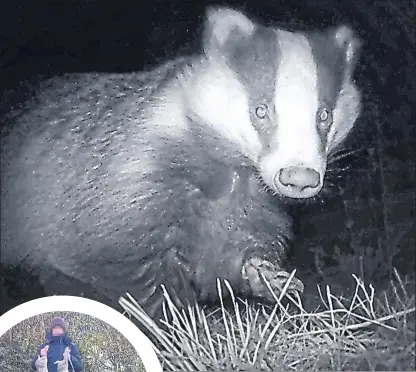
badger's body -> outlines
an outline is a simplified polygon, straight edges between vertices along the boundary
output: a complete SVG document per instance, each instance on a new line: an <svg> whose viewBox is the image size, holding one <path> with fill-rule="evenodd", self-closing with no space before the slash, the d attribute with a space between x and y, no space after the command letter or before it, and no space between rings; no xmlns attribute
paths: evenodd
<svg viewBox="0 0 416 372"><path fill-rule="evenodd" d="M237 292L268 297L257 272L263 272L277 286L287 243L292 237L291 220L283 200L311 198L322 189L328 156L352 129L360 110L359 94L351 78L356 58L357 41L349 28L343 26L322 32L307 34L293 33L258 25L239 12L227 8L208 11L202 53L167 63L151 72L116 75L73 75L48 81L42 86L36 98L19 113L8 117L9 130L2 136L1 163L1 237L2 261L8 264L25 264L40 273L49 294L67 292L54 278L56 272L87 284L112 304L128 290L152 314L159 313L161 300L160 284L164 284L178 305L195 300L208 300L216 297L216 278L228 279Z"/></svg>

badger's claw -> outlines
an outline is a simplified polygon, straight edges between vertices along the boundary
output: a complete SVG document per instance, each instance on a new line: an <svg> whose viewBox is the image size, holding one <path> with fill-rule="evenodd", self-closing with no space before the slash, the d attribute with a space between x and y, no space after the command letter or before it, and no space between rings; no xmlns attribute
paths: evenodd
<svg viewBox="0 0 416 372"><path fill-rule="evenodd" d="M245 262L242 269L242 276L248 285L253 295L273 301L274 299L273 295L270 291L263 279L261 273L264 277L269 283L271 288L278 296L281 292L291 274L283 270L278 265L262 259L255 257ZM300 280L295 277L293 277L289 284L286 293L303 293L304 289L304 285Z"/></svg>

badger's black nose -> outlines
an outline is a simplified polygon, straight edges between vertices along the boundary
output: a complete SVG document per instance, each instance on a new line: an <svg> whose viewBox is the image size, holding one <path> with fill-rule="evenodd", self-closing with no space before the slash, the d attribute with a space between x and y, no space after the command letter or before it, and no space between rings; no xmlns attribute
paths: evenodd
<svg viewBox="0 0 416 372"><path fill-rule="evenodd" d="M276 187L283 195L294 198L305 198L315 196L320 189L320 174L312 168L291 166L289 167L283 168L278 172L276 174L274 181Z"/></svg>

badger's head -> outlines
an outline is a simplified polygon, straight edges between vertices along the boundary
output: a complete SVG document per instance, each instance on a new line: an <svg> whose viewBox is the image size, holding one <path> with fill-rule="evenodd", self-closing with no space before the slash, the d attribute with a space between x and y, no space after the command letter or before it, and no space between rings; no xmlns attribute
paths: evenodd
<svg viewBox="0 0 416 372"><path fill-rule="evenodd" d="M352 77L357 58L360 43L350 28L344 25L321 32L294 33L257 24L238 11L225 8L215 9L210 8L207 13L204 42L204 57L192 79L192 88L188 97L192 111L196 115L223 137L235 144L242 153L254 162L264 182L274 193L283 197L302 199L315 197L322 188L329 154L343 141L354 125L360 110L360 96Z"/></svg>

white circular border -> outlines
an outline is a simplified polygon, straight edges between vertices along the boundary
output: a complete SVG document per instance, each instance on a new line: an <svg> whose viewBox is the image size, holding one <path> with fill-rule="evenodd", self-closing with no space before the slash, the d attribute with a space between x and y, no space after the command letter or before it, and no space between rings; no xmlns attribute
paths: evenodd
<svg viewBox="0 0 416 372"><path fill-rule="evenodd" d="M81 297L71 296L51 296L37 299L24 303L10 310L0 317L0 337L13 327L24 320L37 315L49 312L53 312L64 311L82 313L95 317L107 323L116 329L126 337L133 346L143 362L146 371L157 372L162 372L162 367L153 348L152 342L141 332L137 326L126 317L115 309L96 301Z"/></svg>

